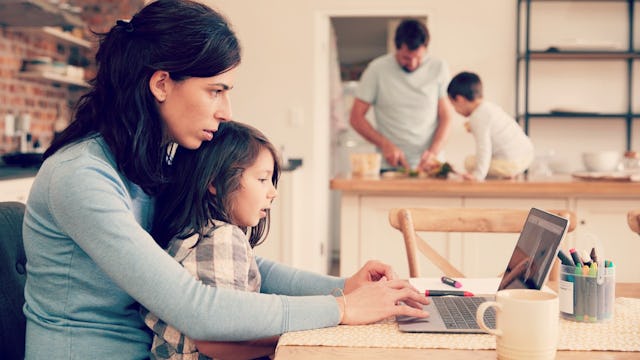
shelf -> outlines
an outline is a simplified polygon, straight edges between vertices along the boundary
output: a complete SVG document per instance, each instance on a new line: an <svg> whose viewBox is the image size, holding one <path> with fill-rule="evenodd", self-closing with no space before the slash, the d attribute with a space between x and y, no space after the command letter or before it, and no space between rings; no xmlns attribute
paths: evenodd
<svg viewBox="0 0 640 360"><path fill-rule="evenodd" d="M68 32L63 31L55 27L45 26L43 27L16 27L11 29L13 30L25 33L41 33L49 35L54 38L65 43L83 48L90 49L92 45L91 42L73 35Z"/></svg>
<svg viewBox="0 0 640 360"><path fill-rule="evenodd" d="M564 112L560 113L530 113L526 114L527 117L532 118L626 118L630 116L634 118L640 118L640 114L614 113L587 113L589 112L581 113L577 112L575 113ZM516 117L520 119L525 117L525 114L521 114Z"/></svg>
<svg viewBox="0 0 640 360"><path fill-rule="evenodd" d="M636 59L640 59L640 52L616 51L530 51L528 57L531 60L564 60L562 59L571 60L615 60ZM517 60L523 60L527 59L527 54L520 54Z"/></svg>
<svg viewBox="0 0 640 360"><path fill-rule="evenodd" d="M517 0L516 49L515 59L516 63L516 71L515 110L518 120L528 135L530 122L535 119L613 119L624 122L626 143L626 150L631 150L632 142L632 131L634 120L640 118L640 114L632 112L634 95L634 90L637 85L634 73L637 64L636 60L640 59L640 52L634 41L634 34L637 28L636 13L636 5L640 0ZM536 61L554 62L569 61L581 62L588 61L621 61L626 63L626 84L620 88L620 96L624 96L627 110L622 112L600 112L596 111L590 112L553 111L545 112L530 112L529 103L531 92L531 81L538 71L548 71L548 67L536 68L534 75L531 64ZM539 46L535 49L530 48L530 40L532 33L532 19L534 12L544 13L544 7L534 9L530 4L535 2L576 3L582 2L603 3L621 3L626 4L626 24L628 41L626 46L616 41L603 42L601 38L592 43L584 40L567 43L560 39L548 46ZM597 14L591 13L592 21L598 21ZM569 26L570 21L562 26ZM561 103L557 108L563 108Z"/></svg>
<svg viewBox="0 0 640 360"><path fill-rule="evenodd" d="M91 87L86 81L80 79L72 78L62 75L53 73L43 72L19 72L17 76L19 78L29 80L42 80L47 81L54 84L69 85L84 88Z"/></svg>
<svg viewBox="0 0 640 360"><path fill-rule="evenodd" d="M65 28L82 27L84 26L82 19L78 16L60 8L44 0L0 0L0 25L9 26L32 26L36 27L49 26L56 26Z"/></svg>

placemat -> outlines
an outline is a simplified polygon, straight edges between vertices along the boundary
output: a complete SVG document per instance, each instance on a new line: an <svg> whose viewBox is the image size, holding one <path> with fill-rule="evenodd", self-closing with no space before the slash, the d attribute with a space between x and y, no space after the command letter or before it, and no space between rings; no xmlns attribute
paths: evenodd
<svg viewBox="0 0 640 360"><path fill-rule="evenodd" d="M404 333L398 330L397 323L391 318L375 324L363 326L355 326L343 325L327 328L287 333L281 336L278 345L336 346L351 347L419 348L474 349L496 349L495 337L487 334L464 334ZM616 298L615 312L613 321L598 323L581 323L560 319L559 340L558 350L577 350L640 351L640 299L632 298Z"/></svg>

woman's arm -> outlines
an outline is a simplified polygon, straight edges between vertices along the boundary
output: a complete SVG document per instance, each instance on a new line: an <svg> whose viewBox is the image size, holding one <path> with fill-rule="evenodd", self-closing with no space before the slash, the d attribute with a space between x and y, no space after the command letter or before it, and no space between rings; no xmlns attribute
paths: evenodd
<svg viewBox="0 0 640 360"><path fill-rule="evenodd" d="M198 281L161 248L136 220L135 213L149 208L153 204L140 204L131 201L133 185L123 182L119 174L102 159L83 159L71 169L56 172L52 177L48 203L61 229L65 231L118 286L152 312L191 338L237 341L268 337L291 331L332 326L339 322L339 309L333 296L291 297L251 293L207 286Z"/></svg>

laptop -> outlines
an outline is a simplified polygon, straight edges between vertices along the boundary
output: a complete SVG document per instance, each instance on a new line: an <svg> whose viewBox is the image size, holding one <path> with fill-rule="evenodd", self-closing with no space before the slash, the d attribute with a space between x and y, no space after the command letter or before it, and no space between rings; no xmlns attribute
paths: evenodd
<svg viewBox="0 0 640 360"><path fill-rule="evenodd" d="M498 290L509 289L541 289L557 254L560 243L567 230L569 220L533 207L529 213L500 283ZM480 296L467 297L457 296L444 296L440 297L430 297L430 304L423 307L431 315L425 319L403 316L398 316L396 320L401 331L408 332L467 333L483 333L475 321L477 308L481 302L495 299L495 296L484 297ZM485 322L490 328L495 328L495 310L491 308L485 312Z"/></svg>

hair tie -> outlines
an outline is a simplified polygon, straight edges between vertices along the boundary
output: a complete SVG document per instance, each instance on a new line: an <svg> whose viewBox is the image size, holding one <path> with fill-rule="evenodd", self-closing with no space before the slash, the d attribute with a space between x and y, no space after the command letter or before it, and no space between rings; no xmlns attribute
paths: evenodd
<svg viewBox="0 0 640 360"><path fill-rule="evenodd" d="M129 21L121 20L117 20L116 22L117 26L119 26L124 27L125 31L129 33L133 32L134 30L134 28L131 22Z"/></svg>

